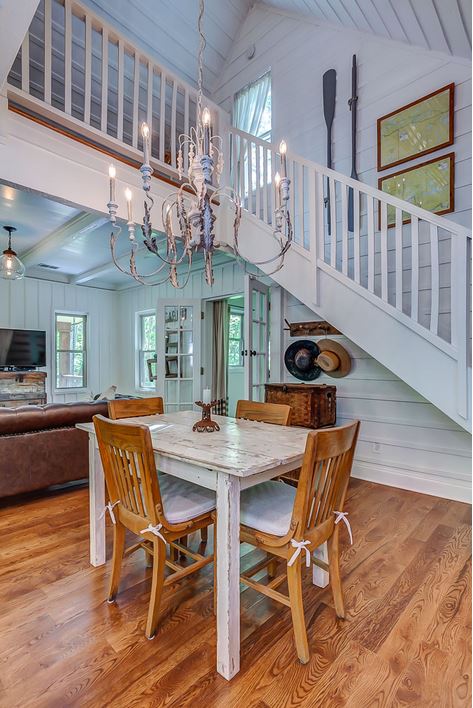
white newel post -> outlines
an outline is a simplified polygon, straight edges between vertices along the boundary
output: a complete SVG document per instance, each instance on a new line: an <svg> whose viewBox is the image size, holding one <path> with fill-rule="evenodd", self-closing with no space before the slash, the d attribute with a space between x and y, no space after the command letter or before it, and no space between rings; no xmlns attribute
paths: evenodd
<svg viewBox="0 0 473 708"><path fill-rule="evenodd" d="M101 516L105 506L105 483L103 470L95 434L91 433L89 436L89 492L90 506L89 510L90 520L90 563L94 566L99 566L105 564L106 560L106 545L105 516Z"/></svg>

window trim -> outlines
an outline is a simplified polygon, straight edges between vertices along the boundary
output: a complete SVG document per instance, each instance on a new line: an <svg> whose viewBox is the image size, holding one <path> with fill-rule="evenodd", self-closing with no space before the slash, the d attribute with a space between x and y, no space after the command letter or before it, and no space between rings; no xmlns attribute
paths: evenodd
<svg viewBox="0 0 473 708"><path fill-rule="evenodd" d="M134 380L135 387L135 391L144 392L151 392L157 390L157 381L154 382L154 386L150 387L145 387L141 385L140 366L141 342L141 317L152 315L155 317L155 326L157 329L157 310L154 308L146 309L135 312L135 382ZM155 353L157 357L157 340L156 345Z"/></svg>
<svg viewBox="0 0 473 708"><path fill-rule="evenodd" d="M53 325L52 330L53 344L52 348L54 361L53 363L54 381L54 393L61 394L66 394L66 392L77 393L82 393L88 390L89 370L88 364L89 356L89 335L90 317L88 312L60 309L53 312ZM83 380L83 385L78 387L57 387L57 380L58 373L57 366L57 355L58 351L56 345L56 328L58 315L62 315L76 317L85 317L85 346L81 353L84 353ZM70 351L75 352L79 350L58 350L64 352Z"/></svg>

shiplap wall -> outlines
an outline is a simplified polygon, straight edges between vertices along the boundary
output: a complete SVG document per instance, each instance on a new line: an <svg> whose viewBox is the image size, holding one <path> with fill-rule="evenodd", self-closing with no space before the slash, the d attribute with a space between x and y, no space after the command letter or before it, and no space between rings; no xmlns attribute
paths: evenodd
<svg viewBox="0 0 473 708"><path fill-rule="evenodd" d="M357 168L360 181L378 187L378 177L398 171L403 166L377 173L376 122L378 118L451 82L455 82L455 145L405 164L409 166L455 151L455 212L447 217L465 226L471 225L471 66L464 60L441 55L342 28L338 29L299 20L258 5L250 13L233 48L214 99L231 112L233 96L240 88L270 69L272 77L272 107L273 143L285 137L290 149L306 158L326 164L326 128L323 114L322 75L329 67L337 70L337 99L332 136L333 168L349 176L351 169L351 115L346 102L351 95L351 55L356 54L358 63ZM450 238L440 231L440 297L439 334L448 341L450 337ZM430 321L431 302L430 295L430 238L428 230L422 227L419 234L420 251L419 321L424 325ZM410 227L405 226L403 238L403 309L410 312L411 266ZM395 247L394 228L388 231L388 301L395 300ZM368 260L366 205L361 201L361 282L366 284ZM375 293L380 291L381 248L379 231L376 236ZM337 223L338 260L341 260L341 223ZM294 234L300 242L308 241L308 224L305 218L305 234ZM248 62L246 50L255 44L255 57ZM295 218L296 232L301 221L296 209ZM340 194L337 194L339 222L341 215ZM353 253L353 239L349 237L349 254ZM352 273L353 263L350 255L348 270Z"/></svg>
<svg viewBox="0 0 473 708"><path fill-rule="evenodd" d="M378 118L451 82L455 82L455 144L429 156L409 162L408 167L453 150L456 155L455 214L448 217L468 227L471 216L471 64L461 59L456 59L354 31L318 26L309 20L299 20L257 5L250 12L233 47L218 87L212 97L230 111L234 94L244 86L270 69L272 78L272 115L273 141L277 142L284 136L290 149L306 158L326 164L326 131L323 113L322 76L329 67L337 70L337 99L332 134L332 155L334 169L348 175L351 171L351 115L347 102L351 94L351 56L356 53L358 62L357 155L357 170L361 181L377 188L378 176L388 174L399 168L378 173L376 167L376 122ZM255 44L255 56L251 61L246 58L246 50Z"/></svg>
<svg viewBox="0 0 473 708"><path fill-rule="evenodd" d="M444 497L469 501L471 490L471 436L359 347L345 337L336 336L337 340L348 350L352 358L352 370L347 377L338 380L323 374L313 383L335 384L337 388L337 422L342 424L354 419L361 419L361 430L354 467L354 476L389 485ZM309 321L321 318L289 294L284 293L284 317L290 322ZM282 355L289 344L295 340L285 330ZM284 381L297 382L284 367ZM399 356L409 356L409 352L400 351Z"/></svg>
<svg viewBox="0 0 473 708"><path fill-rule="evenodd" d="M46 330L47 390L48 402L70 402L78 400L89 400L92 394L97 394L116 382L117 376L117 298L116 293L89 287L78 286L30 278L12 282L0 279L0 327L5 327ZM86 390L65 392L54 391L54 316L56 311L84 313L88 315L88 376Z"/></svg>

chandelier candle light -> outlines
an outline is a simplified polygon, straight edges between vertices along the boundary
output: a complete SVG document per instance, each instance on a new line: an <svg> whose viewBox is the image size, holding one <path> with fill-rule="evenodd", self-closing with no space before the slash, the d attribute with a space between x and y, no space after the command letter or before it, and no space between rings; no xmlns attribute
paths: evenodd
<svg viewBox="0 0 473 708"><path fill-rule="evenodd" d="M157 257L159 264L155 270L146 274L139 274L136 263L138 245L133 218L132 193L128 187L125 191L127 206L127 224L129 240L129 270L121 264L116 252L116 244L122 228L117 224L116 169L114 165L109 166L110 198L107 205L112 228L110 243L113 262L120 271L129 275L142 284L146 284L148 278L153 278L153 284L159 285L168 281L176 288L184 288L188 281L194 253L203 253L206 283L213 285L212 259L214 250L220 247L214 235L215 207L222 208L224 199L229 201L234 213L232 250L242 263L249 261L256 266L264 266L275 262L275 268L269 275L282 268L285 255L292 242L293 229L288 208L290 181L287 176L287 149L285 141L281 141L279 148L281 174L277 173L275 179L275 209L273 221L273 234L278 247L277 254L259 262L246 255L240 253L238 239L242 208L241 197L230 187L220 185L220 178L224 169L223 138L212 132L212 116L208 107L202 108L203 96L203 58L206 42L202 28L204 9L204 0L199 0L198 30L200 38L198 65L197 124L188 134L180 134L177 161L178 176L181 181L180 188L165 199L162 206L162 219L165 236L165 248L161 247L152 231L151 216L154 201L150 194L153 169L149 163L152 155L150 127L144 122L141 127L143 147L143 163L140 168L143 189L145 194L143 222L141 228L145 248ZM179 282L177 269L181 264L188 266L183 281ZM184 166L183 153L185 149L188 155L187 179L183 181ZM163 271L164 276L158 283L155 277Z"/></svg>

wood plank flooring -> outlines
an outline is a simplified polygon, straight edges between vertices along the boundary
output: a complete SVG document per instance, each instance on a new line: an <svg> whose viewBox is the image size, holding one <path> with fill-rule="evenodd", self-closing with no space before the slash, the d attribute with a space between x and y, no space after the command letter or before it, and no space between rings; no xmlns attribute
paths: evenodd
<svg viewBox="0 0 473 708"><path fill-rule="evenodd" d="M350 547L342 531L342 567L347 615L346 621L336 619L330 590L312 587L309 572L305 581L305 605L312 661L304 667L296 661L289 610L247 588L241 595L242 671L230 684L215 672L215 622L212 607L212 566L166 592L160 629L154 641L145 640L144 631L151 575L141 551L125 559L120 593L116 605L105 603L109 567L93 568L88 563L88 492L84 487L45 493L0 504L0 708L128 707L259 708L425 706L460 708L471 705L471 535L470 506L353 479L347 504L356 543ZM242 568L258 560L258 551L242 545ZM107 529L109 554L111 532Z"/></svg>

